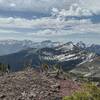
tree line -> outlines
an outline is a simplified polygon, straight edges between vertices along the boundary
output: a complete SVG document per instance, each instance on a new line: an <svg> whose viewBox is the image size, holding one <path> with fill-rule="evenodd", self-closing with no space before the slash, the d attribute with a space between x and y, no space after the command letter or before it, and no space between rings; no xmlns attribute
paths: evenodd
<svg viewBox="0 0 100 100"><path fill-rule="evenodd" d="M11 65L7 64L0 63L0 72L9 73L10 71L10 66Z"/></svg>

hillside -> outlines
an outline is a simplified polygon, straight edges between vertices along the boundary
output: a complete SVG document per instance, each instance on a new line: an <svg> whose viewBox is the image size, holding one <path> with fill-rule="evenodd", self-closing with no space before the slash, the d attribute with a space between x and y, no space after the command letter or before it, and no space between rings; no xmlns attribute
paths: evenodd
<svg viewBox="0 0 100 100"><path fill-rule="evenodd" d="M76 66L78 67L73 68L73 70L69 71L77 75L78 74L80 74L84 76L85 77L91 77L95 80L99 80L100 82L100 57L96 57L95 59L89 62L87 62L81 65Z"/></svg>
<svg viewBox="0 0 100 100"><path fill-rule="evenodd" d="M80 90L80 83L75 82L70 79L62 80L64 79L58 79L52 76L51 78L51 76L47 76L44 74L40 72L39 71L39 70L29 68L27 69L26 70L14 73L5 74L5 75L0 77L0 100L62 100L62 97L71 95L71 94L77 90Z"/></svg>

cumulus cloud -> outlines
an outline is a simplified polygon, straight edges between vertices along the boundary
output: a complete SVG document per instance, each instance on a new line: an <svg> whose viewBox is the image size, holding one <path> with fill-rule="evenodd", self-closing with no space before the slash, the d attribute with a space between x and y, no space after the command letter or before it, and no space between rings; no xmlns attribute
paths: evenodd
<svg viewBox="0 0 100 100"><path fill-rule="evenodd" d="M78 14L79 16L79 13L83 13L85 14L90 13L89 11L85 10L82 11L82 9L83 8L91 10L95 13L98 12L100 13L100 3L99 3L100 1L98 0L52 0L54 1L48 0L0 0L0 10L4 10L11 11L9 10L18 11L31 11L36 12L49 13L51 8L54 7L60 9L67 9L65 10L69 9L69 6L70 8L69 15L72 14L74 9L72 8L75 8L76 12L75 16L76 15ZM76 5L71 6L73 3L76 3L80 5L82 8L81 8L76 6ZM14 7L12 10L11 7Z"/></svg>
<svg viewBox="0 0 100 100"><path fill-rule="evenodd" d="M27 20L29 19L20 18L16 18L11 17L7 18L0 18L0 27L5 28L17 28L21 29L22 28L38 30L41 29L51 29L56 30L67 29L70 25L70 27L82 24L92 24L91 20L89 19L84 19L78 20L74 19L66 20L58 20L58 17L54 18L55 17L45 17L37 19Z"/></svg>
<svg viewBox="0 0 100 100"><path fill-rule="evenodd" d="M77 2L80 0L53 0L51 3L51 0L26 0L0 0L0 11L1 9L5 10L22 11L31 11L45 13L51 13L51 16L47 17L43 17L39 18L38 17L34 19L29 19L13 17L0 17L0 37L5 38L9 37L14 38L21 39L28 38L26 39L44 38L48 39L50 38L61 37L65 37L70 35L83 34L89 33L89 34L93 33L96 34L100 34L100 23L96 23L94 24L90 18L94 13L94 10L86 5L84 5L85 1L83 3ZM88 4L89 5L90 0L89 0ZM97 12L97 8L93 7L96 9ZM86 18L83 17L85 16ZM91 5L93 6L93 4Z"/></svg>
<svg viewBox="0 0 100 100"><path fill-rule="evenodd" d="M31 20L20 18L15 18L12 17L8 18L0 18L0 37L5 38L3 37L7 38L7 36L10 40L10 37L17 39L32 39L36 40L40 41L38 40L49 39L54 39L54 37L60 38L59 39L59 40L64 38L65 37L70 36L68 35L80 34L84 34L89 33L89 34L93 33L96 34L100 34L100 23L96 24L93 24L91 20L89 19L82 19L78 20L74 19L64 20L58 20L58 18L56 17L47 17L36 19ZM63 38L61 38L62 36Z"/></svg>
<svg viewBox="0 0 100 100"><path fill-rule="evenodd" d="M79 17L86 16L92 16L93 15L92 11L88 10L89 9L81 8L78 4L74 3L76 4L72 4L68 10L63 9L59 10L60 9L54 8L52 10L52 15L55 16L64 16L62 17L73 16Z"/></svg>
<svg viewBox="0 0 100 100"><path fill-rule="evenodd" d="M11 17L7 18L2 18L1 16L0 21L0 26L1 28L14 29L21 29L32 30L32 31L27 33L30 35L35 35L39 33L40 37L42 35L46 35L48 36L57 34L55 35L64 35L76 33L90 32L94 32L99 33L100 31L98 27L100 26L99 24L93 24L90 18L86 19L82 18L83 19L77 19L71 18L66 19L66 17L73 16L79 17L86 16L91 16L92 14L93 13L89 10L87 10L84 8L85 9L81 8L78 4L74 4L72 5L71 5L69 9L66 10L64 9L59 10L58 8L53 8L52 11L52 16L48 17L39 18L35 19L31 19L31 20L23 18L15 18ZM94 27L96 28L93 28ZM16 30L15 31L16 33Z"/></svg>

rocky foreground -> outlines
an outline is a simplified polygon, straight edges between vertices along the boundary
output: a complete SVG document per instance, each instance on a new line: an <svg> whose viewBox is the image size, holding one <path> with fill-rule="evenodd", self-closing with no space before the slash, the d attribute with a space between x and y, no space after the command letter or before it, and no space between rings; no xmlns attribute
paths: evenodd
<svg viewBox="0 0 100 100"><path fill-rule="evenodd" d="M58 79L54 77L47 76L42 73L39 72L39 71L32 69L28 69L26 70L14 73L7 74L3 76L0 77L0 100L62 100L62 97L69 95L70 95L74 92L78 90L80 90L80 84L73 81L69 79L63 80L65 79Z"/></svg>

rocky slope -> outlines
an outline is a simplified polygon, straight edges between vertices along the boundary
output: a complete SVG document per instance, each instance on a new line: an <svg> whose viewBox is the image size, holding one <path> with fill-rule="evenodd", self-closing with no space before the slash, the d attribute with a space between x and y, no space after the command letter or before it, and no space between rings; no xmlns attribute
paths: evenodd
<svg viewBox="0 0 100 100"><path fill-rule="evenodd" d="M0 100L62 100L62 97L65 96L70 95L77 90L80 90L80 84L69 79L64 80L62 79L58 79L52 76L53 77L49 76L44 75L46 74L41 73L37 70L36 70L30 68L26 69L26 70L14 73L7 74L3 76L0 77Z"/></svg>
<svg viewBox="0 0 100 100"><path fill-rule="evenodd" d="M71 70L70 72L71 72L77 75L78 74L80 74L84 76L85 77L90 77L94 79L92 80L96 80L100 81L100 57L96 57L95 59L89 62L84 63L80 65L79 65Z"/></svg>

